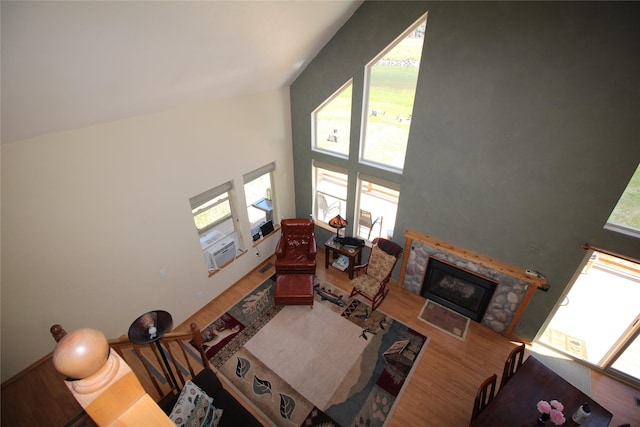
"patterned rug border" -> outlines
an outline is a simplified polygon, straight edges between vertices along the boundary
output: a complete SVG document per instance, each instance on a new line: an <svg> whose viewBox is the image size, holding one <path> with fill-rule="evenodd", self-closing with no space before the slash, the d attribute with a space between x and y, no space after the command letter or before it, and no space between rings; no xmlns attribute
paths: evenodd
<svg viewBox="0 0 640 427"><path fill-rule="evenodd" d="M339 418L359 426L362 414L367 414L369 422L376 421L371 426L384 426L388 424L410 380L430 341L430 337L380 310L370 313L369 305L356 298L349 297L347 292L326 281L319 281L315 280L320 289L334 291L342 296L347 304L339 306L316 295L314 303L330 307L335 314L344 317L362 330L360 337L371 342L363 356L373 359L366 371L370 376L365 376L365 387L355 394L349 392L347 399L325 408ZM210 340L211 347L204 349L213 367L218 371L225 384L241 396L246 404L274 425L280 425L260 408L258 402L239 387L246 387L243 383L234 384L235 379L229 371L230 360L258 331L284 308L273 306L273 291L268 282L275 284L274 275L263 281L241 297L222 314L201 330L204 341ZM312 404L312 409L305 418L304 412L297 412L296 419L303 419L302 426L339 426L340 424ZM372 399L378 399L386 394L388 402L383 410L379 408L375 414L371 413ZM277 419L281 422L287 421L287 426L297 425L298 421ZM355 410L341 413L345 404ZM270 306L261 300L270 297ZM262 305L257 310L253 310L253 305ZM375 337L386 328L390 329L380 335ZM299 393L289 385L291 392ZM251 311L245 316L247 306ZM269 411L273 411L272 407L264 407ZM224 336L220 340L216 335Z"/></svg>

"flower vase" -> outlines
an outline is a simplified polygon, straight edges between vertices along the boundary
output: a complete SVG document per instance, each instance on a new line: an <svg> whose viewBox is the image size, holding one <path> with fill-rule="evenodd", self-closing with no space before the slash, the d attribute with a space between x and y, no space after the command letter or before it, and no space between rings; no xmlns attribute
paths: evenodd
<svg viewBox="0 0 640 427"><path fill-rule="evenodd" d="M550 418L550 414L546 413L542 413L540 417L537 420L537 424L540 425L545 425L546 421L548 421Z"/></svg>

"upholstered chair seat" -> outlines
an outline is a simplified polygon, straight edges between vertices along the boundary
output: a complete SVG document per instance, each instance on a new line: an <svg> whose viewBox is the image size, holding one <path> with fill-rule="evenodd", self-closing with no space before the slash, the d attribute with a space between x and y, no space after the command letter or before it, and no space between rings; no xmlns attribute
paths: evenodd
<svg viewBox="0 0 640 427"><path fill-rule="evenodd" d="M372 311L376 309L387 295L388 291L386 285L390 279L391 274L403 250L400 246L393 242L382 238L374 239L368 262L366 264L354 267L354 272L357 276L352 281L353 289L350 296L360 295L372 303Z"/></svg>
<svg viewBox="0 0 640 427"><path fill-rule="evenodd" d="M316 268L316 260L317 246L315 238L314 223L312 219L282 219L281 224L282 234L275 251L276 255L275 267L277 274L315 274Z"/></svg>

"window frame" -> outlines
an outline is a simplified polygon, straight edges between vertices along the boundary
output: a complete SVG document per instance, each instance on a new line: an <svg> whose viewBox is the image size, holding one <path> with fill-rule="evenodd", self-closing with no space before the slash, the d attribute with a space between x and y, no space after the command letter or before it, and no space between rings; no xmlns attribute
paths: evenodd
<svg viewBox="0 0 640 427"><path fill-rule="evenodd" d="M234 216L234 207L232 202L231 191L233 187L231 180L212 188L189 199L195 226L199 236L202 237L230 219L233 226L233 229L231 233L222 233L226 236L232 234L235 230L235 225L233 220ZM199 215L225 202L229 205L229 213L226 215L213 221L203 228L199 228L195 219L197 215ZM227 194L223 199L219 200L212 206L204 208L204 206L219 197Z"/></svg>
<svg viewBox="0 0 640 427"><path fill-rule="evenodd" d="M271 220L275 226L275 220L276 216L275 207L275 198L273 173L275 170L275 162L271 162L263 166L244 175L243 176L243 187L245 198L248 221L252 236L259 232L261 225ZM267 175L269 180L269 185L265 190L265 195L260 199L251 201L247 196L247 185ZM257 209L263 211L265 217L264 221L253 225L250 212L251 209ZM254 206L256 204L265 200L269 200L272 209L270 211ZM263 238L266 236L260 236Z"/></svg>
<svg viewBox="0 0 640 427"><path fill-rule="evenodd" d="M356 183L356 200L354 208L354 224L353 235L368 241L365 237L360 236L360 228L359 221L360 217L359 212L361 208L362 200L362 188L365 182L380 186L392 191L396 191L398 193L395 205L395 211L392 224L395 225L397 215L397 211L399 204L399 200L401 192L399 183L394 182L365 173L358 173ZM389 229L383 229L381 225L380 230L380 237L388 238L386 233ZM390 223L384 221L385 216L389 220L388 215L380 215L382 218L382 225ZM373 215L373 221L377 215Z"/></svg>
<svg viewBox="0 0 640 427"><path fill-rule="evenodd" d="M617 215L617 211L623 203L624 198L633 197L630 194L637 190L635 186L631 186L634 180L640 180L640 162L631 177L625 189L616 203L616 205L610 214L605 224L604 229L608 230L636 238L640 238L640 228L633 227L628 224L623 224L611 221L612 217Z"/></svg>
<svg viewBox="0 0 640 427"><path fill-rule="evenodd" d="M374 160L365 158L365 151L367 140L367 130L369 122L369 111L371 88L371 73L372 69L382 58L399 44L412 32L424 23L425 27L425 39L426 37L426 26L428 13L425 13L397 37L370 61L365 65L362 101L362 112L358 158L359 163L392 172L402 174L404 169L404 160L401 168ZM406 158L406 152L408 145L408 141L410 134L410 126L407 135L407 147L405 147L404 157ZM415 92L417 89L418 80L416 80L416 86L414 89L414 105L415 103ZM420 69L421 63L418 67L418 75ZM419 61L422 62L422 53ZM423 48L424 46L424 37L423 39Z"/></svg>
<svg viewBox="0 0 640 427"><path fill-rule="evenodd" d="M324 218L320 219L318 212L317 193L318 195L318 170L320 169L331 173L344 175L346 179L344 190L344 198L321 191L322 194L327 195L342 202L337 212L344 218L346 218L347 212L349 175L347 170L338 166L313 160L311 169L312 177L312 217L317 225L328 230L335 230L327 223L332 218Z"/></svg>
<svg viewBox="0 0 640 427"><path fill-rule="evenodd" d="M333 156L345 159L349 159L349 154L351 142L350 134L352 118L351 114L353 102L353 78L350 78L326 99L315 109L311 113L311 147L312 151L324 153ZM320 112L328 105L341 95L350 85L352 93L350 101L348 131L347 135L348 141L346 153L344 153L324 148L318 146L318 113Z"/></svg>

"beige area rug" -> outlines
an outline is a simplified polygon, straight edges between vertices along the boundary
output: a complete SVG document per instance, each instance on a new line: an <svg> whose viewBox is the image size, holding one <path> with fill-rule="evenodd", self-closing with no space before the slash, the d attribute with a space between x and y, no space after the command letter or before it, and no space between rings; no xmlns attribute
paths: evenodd
<svg viewBox="0 0 640 427"><path fill-rule="evenodd" d="M340 298L339 305L315 295L314 306L297 306L275 307L273 301L274 281L272 277L252 291L202 331L206 352L212 365L229 386L239 393L274 426L327 427L334 426L381 427L387 424L419 359L427 347L429 338L412 329L381 311L370 312L370 307L342 290L327 283L320 283L318 289Z"/></svg>
<svg viewBox="0 0 640 427"><path fill-rule="evenodd" d="M332 397L338 389L349 371L344 368L354 366L360 358L369 341L363 339L353 340L361 334L362 328L341 316L335 316L325 304L315 304L313 310L305 306L289 306L284 308L249 341L245 344L245 348L266 365L277 375L319 408L328 407ZM314 381L310 381L310 369L323 373L319 376L314 376ZM300 339L304 335L306 345L300 349ZM278 337L278 346L273 345L275 335Z"/></svg>
<svg viewBox="0 0 640 427"><path fill-rule="evenodd" d="M431 300L427 299L418 317L422 321L431 325L444 332L461 340L466 340L470 319Z"/></svg>

